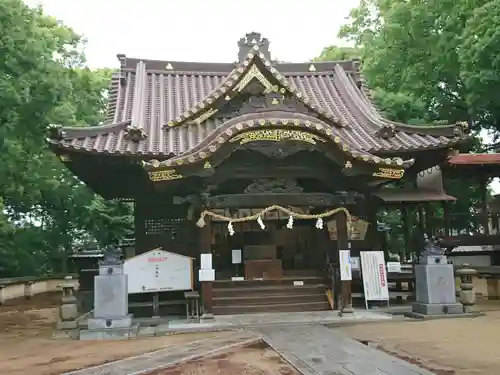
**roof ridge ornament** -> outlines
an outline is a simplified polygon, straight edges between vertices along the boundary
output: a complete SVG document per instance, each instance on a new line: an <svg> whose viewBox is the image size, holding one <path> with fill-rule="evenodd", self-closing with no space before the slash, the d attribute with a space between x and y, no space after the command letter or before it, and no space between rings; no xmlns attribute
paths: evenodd
<svg viewBox="0 0 500 375"><path fill-rule="evenodd" d="M246 58L248 53L252 50L254 46L257 46L260 51L265 55L266 59L271 60L271 56L270 54L269 47L270 41L266 38L262 38L261 34L257 32L250 32L245 35L245 37L241 38L238 42L239 51L238 56L238 61L243 62Z"/></svg>
<svg viewBox="0 0 500 375"><path fill-rule="evenodd" d="M279 92L283 94L289 93L306 106L328 121L339 127L345 127L349 125L344 119L339 118L315 103L296 87L282 74L274 67L261 49L261 42L255 38L257 43L252 45L252 39L248 39L241 41L250 47L247 52L243 61L239 62L235 69L220 83L219 87L216 88L199 103L186 111L175 119L168 122L163 128L179 126L185 123L193 123L200 124L215 114L218 110L215 106L217 102L230 100L240 92L255 78L265 87L265 93L274 92ZM275 86L270 82L263 72L264 70L277 81ZM260 61L261 67L257 66L257 61Z"/></svg>

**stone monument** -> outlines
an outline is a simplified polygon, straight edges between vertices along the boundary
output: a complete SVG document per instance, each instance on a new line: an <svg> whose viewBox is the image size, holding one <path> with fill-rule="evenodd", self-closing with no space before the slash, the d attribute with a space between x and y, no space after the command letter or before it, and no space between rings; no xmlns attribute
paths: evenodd
<svg viewBox="0 0 500 375"><path fill-rule="evenodd" d="M132 315L128 313L128 301L127 276L123 270L123 263L121 259L121 251L113 247L108 247L104 253L104 257L99 263L99 274L95 276L94 283L94 308L92 317L88 319L88 329L80 332L80 339L94 340L97 339L125 339L137 334L138 327L132 323Z"/></svg>
<svg viewBox="0 0 500 375"><path fill-rule="evenodd" d="M443 249L437 245L436 239L430 240L424 235L425 242L424 251L419 258L419 263L415 265L416 299L412 306L412 315L416 317L421 317L454 314L463 314L463 307L461 303L457 303L456 298L454 271L453 265L447 263L447 258Z"/></svg>

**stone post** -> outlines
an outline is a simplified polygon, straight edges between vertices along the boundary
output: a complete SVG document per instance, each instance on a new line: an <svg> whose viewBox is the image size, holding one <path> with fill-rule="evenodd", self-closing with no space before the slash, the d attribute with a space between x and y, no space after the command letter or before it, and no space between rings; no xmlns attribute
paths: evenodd
<svg viewBox="0 0 500 375"><path fill-rule="evenodd" d="M33 295L33 286L34 282L33 281L29 281L24 284L24 295L26 299L31 299Z"/></svg>
<svg viewBox="0 0 500 375"><path fill-rule="evenodd" d="M72 277L70 276L65 277L66 282L57 286L62 290L61 306L59 308L59 318L56 324L56 329L62 330L78 329L77 319L78 315L77 302L75 295L75 287L72 281Z"/></svg>
<svg viewBox="0 0 500 375"><path fill-rule="evenodd" d="M473 282L473 276L477 275L477 271L471 268L470 268L469 264L463 264L461 268L456 271L456 275L460 277L460 291L459 295L460 301L463 305L464 313L468 313L472 312L473 307L476 302L476 297Z"/></svg>

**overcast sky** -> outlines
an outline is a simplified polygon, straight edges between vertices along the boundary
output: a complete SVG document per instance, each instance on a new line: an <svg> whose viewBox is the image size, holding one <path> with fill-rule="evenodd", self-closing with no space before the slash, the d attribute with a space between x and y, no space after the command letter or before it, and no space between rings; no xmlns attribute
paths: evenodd
<svg viewBox="0 0 500 375"><path fill-rule="evenodd" d="M118 67L116 54L121 53L131 57L179 61L231 62L237 60L237 41L248 32L254 31L259 32L271 42L270 48L274 58L284 61L301 62L307 61L318 55L325 46L338 43L336 36L340 26L344 23L350 9L356 6L360 0L310 0L306 1L274 0L256 0L243 2L227 0L144 0L127 2L122 0L25 0L28 5L42 4L47 13L62 21L89 40L86 54L90 67Z"/></svg>

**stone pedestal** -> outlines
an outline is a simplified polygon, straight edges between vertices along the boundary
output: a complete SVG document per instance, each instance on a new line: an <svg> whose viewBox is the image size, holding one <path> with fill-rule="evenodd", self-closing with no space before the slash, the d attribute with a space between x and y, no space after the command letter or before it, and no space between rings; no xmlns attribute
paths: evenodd
<svg viewBox="0 0 500 375"><path fill-rule="evenodd" d="M463 314L463 309L462 304L457 303L455 293L455 285L453 265L447 263L446 255L425 255L420 258L420 264L415 265L416 296L416 300L412 305L412 310L413 314L430 315L457 314Z"/></svg>
<svg viewBox="0 0 500 375"><path fill-rule="evenodd" d="M127 276L123 271L123 265L118 255L108 250L103 260L99 265L99 273L94 280L95 285L94 290L94 310L92 315L88 320L88 329L80 333L80 340L90 340L126 338L127 339L137 334L138 328L132 321L132 315L128 313L128 301Z"/></svg>

